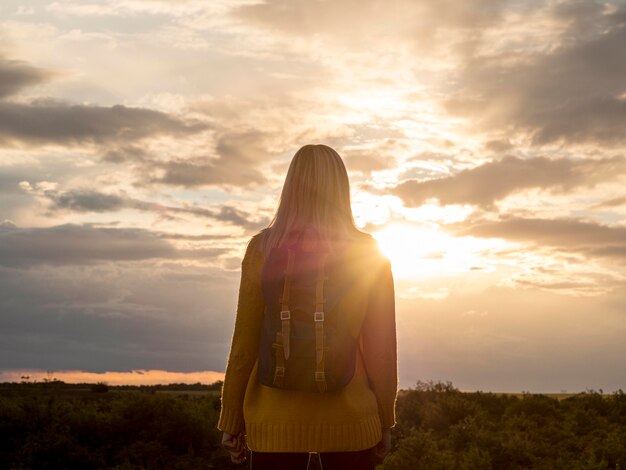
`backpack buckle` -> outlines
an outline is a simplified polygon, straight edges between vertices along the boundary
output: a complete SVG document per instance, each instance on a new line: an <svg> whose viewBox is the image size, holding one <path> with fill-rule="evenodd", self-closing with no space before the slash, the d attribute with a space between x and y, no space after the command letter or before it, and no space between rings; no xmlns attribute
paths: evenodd
<svg viewBox="0 0 626 470"><path fill-rule="evenodd" d="M289 320L290 318L290 310L282 310L284 311L280 311L280 319L283 320Z"/></svg>
<svg viewBox="0 0 626 470"><path fill-rule="evenodd" d="M323 322L324 320L324 312L322 311L318 311L314 312L314 321L317 322Z"/></svg>
<svg viewBox="0 0 626 470"><path fill-rule="evenodd" d="M315 381L318 382L322 382L326 380L325 377L325 372L323 371L316 371L315 374Z"/></svg>
<svg viewBox="0 0 626 470"><path fill-rule="evenodd" d="M275 376L280 377L284 377L285 373L285 367L280 366L276 366L275 371Z"/></svg>

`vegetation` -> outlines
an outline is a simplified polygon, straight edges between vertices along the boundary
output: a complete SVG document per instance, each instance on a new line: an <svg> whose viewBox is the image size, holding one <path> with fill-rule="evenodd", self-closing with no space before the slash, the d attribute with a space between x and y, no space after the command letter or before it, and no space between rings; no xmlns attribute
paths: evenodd
<svg viewBox="0 0 626 470"><path fill-rule="evenodd" d="M220 405L219 395L210 392L214 387L203 387L207 393L202 395L181 393L176 395L155 392L169 387L137 387L133 388L108 386L108 392L104 393L100 385L92 392L89 384L66 384L60 381L41 384L1 384L0 389L0 461L4 469L155 469L230 468L229 458L220 448L221 435L215 428Z"/></svg>
<svg viewBox="0 0 626 470"><path fill-rule="evenodd" d="M241 465L232 465L220 446L220 433L215 429L220 405L218 391L221 385L179 387L176 393L158 393L177 390L171 386L133 387L118 387L105 384L66 384L57 380L43 383L0 384L0 467L10 469L147 469L246 468ZM402 392L398 399L398 424L393 433L393 450L381 468L385 470L406 469L582 469L587 470L626 469L626 398L622 390L609 395L591 390L557 399L540 394L524 393L520 396L479 392L461 392L449 383L418 382L416 387Z"/></svg>
<svg viewBox="0 0 626 470"><path fill-rule="evenodd" d="M560 400L540 394L524 393L520 396L479 392L466 393L454 388L451 383L418 382L417 387L402 394L397 405L398 424L395 430L393 450L383 466L385 470L408 469L500 469L515 470L520 469L581 470L626 469L626 397L621 389L610 396L593 390L568 396Z"/></svg>

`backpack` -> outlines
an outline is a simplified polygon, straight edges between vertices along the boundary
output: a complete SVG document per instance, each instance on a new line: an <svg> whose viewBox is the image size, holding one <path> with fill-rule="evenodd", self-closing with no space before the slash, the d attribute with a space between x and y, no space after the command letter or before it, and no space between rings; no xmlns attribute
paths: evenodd
<svg viewBox="0 0 626 470"><path fill-rule="evenodd" d="M345 281L341 279L342 261L340 256L331 256L328 250L321 248L319 242L316 249L308 251L302 249L303 230L294 242L272 249L263 265L261 279L265 307L260 336L258 376L260 383L266 386L288 390L327 392L341 388L349 383L355 372L358 341L349 332L341 312L337 309L346 286Z"/></svg>

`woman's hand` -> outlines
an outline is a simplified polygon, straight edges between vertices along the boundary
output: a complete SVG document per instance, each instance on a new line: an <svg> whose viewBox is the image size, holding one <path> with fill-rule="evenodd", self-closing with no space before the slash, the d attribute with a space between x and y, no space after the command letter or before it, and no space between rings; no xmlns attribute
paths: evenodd
<svg viewBox="0 0 626 470"><path fill-rule="evenodd" d="M377 444L375 449L376 463L381 464L391 449L391 428L382 428L382 437L381 441Z"/></svg>
<svg viewBox="0 0 626 470"><path fill-rule="evenodd" d="M245 462L247 458L246 453L245 437L242 433L235 435L230 434L226 432L223 432L222 441L221 443L223 448L229 452L231 459L232 463L241 463Z"/></svg>

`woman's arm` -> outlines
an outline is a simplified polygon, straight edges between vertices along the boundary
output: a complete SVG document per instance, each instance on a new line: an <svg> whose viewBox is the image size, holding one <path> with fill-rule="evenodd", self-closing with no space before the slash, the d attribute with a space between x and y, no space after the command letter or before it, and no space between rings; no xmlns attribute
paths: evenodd
<svg viewBox="0 0 626 470"><path fill-rule="evenodd" d="M259 336L264 310L264 304L261 285L261 271L264 258L258 249L259 236L252 238L248 245L242 262L240 286L234 332L222 390L221 411L218 423L218 429L233 435L237 435L245 430L243 415L243 403L245 392L252 369L258 357Z"/></svg>
<svg viewBox="0 0 626 470"><path fill-rule="evenodd" d="M377 399L382 428L389 428L395 426L395 404L398 384L397 369L397 349L395 311L395 294L393 277L389 260L379 255L375 261L376 267L373 281L368 298L368 306L361 332L362 347L363 357L370 385Z"/></svg>

